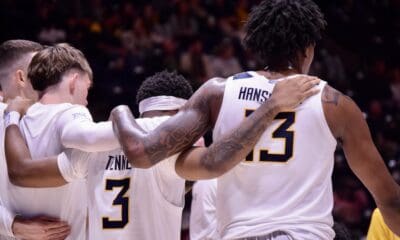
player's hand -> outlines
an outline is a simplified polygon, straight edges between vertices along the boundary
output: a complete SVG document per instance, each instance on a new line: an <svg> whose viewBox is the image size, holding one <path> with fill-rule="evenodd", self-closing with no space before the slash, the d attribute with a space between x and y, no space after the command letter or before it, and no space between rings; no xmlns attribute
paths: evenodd
<svg viewBox="0 0 400 240"><path fill-rule="evenodd" d="M318 93L319 89L315 87L319 84L320 80L316 77L304 75L295 75L297 76L290 77L284 80L277 82L272 94L271 99L273 99L277 105L279 111L292 110L298 106L302 102L308 98Z"/></svg>
<svg viewBox="0 0 400 240"><path fill-rule="evenodd" d="M29 219L25 219L21 217L17 216L13 223L12 229L14 234L17 239L30 240L64 240L70 233L70 229L69 225L65 222L56 219L44 217L38 217Z"/></svg>
<svg viewBox="0 0 400 240"><path fill-rule="evenodd" d="M6 112L16 111L20 113L21 116L25 115L29 107L35 103L35 101L33 100L20 97L17 97L8 101L7 102L8 105L6 109Z"/></svg>

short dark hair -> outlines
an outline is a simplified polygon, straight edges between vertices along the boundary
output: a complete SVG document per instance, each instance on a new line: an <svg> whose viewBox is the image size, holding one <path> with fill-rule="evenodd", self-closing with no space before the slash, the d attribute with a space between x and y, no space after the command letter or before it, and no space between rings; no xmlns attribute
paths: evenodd
<svg viewBox="0 0 400 240"><path fill-rule="evenodd" d="M23 59L25 55L31 53L39 51L43 49L43 46L39 43L27 40L13 39L15 40L10 40L3 42L0 46L0 78L6 77L10 72L15 70L11 67Z"/></svg>
<svg viewBox="0 0 400 240"><path fill-rule="evenodd" d="M35 90L42 91L48 87L57 84L61 81L62 75L68 71L74 69L76 69L88 74L91 80L93 75L89 64L83 53L79 50L65 43L57 44L58 45L48 47L40 51L34 56L28 69L28 77L31 81L32 85Z"/></svg>
<svg viewBox="0 0 400 240"><path fill-rule="evenodd" d="M306 50L311 44L315 44L321 37L322 32L325 28L326 22L322 13L317 5L312 0L265 0L253 9L246 24L246 34L244 40L244 45L249 49L259 56L261 61L272 70L281 70L281 68L287 68L289 63L296 64L292 61L297 61L297 54Z"/></svg>
<svg viewBox="0 0 400 240"><path fill-rule="evenodd" d="M158 96L173 96L179 98L185 99L189 99L193 93L193 90L189 82L181 75L177 74L176 70L173 72L169 72L165 70L153 75L147 78L140 86L136 96L136 101L139 105L139 102L147 98Z"/></svg>

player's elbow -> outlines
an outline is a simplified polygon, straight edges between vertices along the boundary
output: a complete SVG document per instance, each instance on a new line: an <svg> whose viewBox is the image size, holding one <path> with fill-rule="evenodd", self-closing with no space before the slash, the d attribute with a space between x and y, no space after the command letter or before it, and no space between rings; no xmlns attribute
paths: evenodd
<svg viewBox="0 0 400 240"><path fill-rule="evenodd" d="M136 145L132 144L128 144L123 146L124 153L129 160L132 166L136 168L146 169L150 168L155 165L145 156L145 154L144 149L139 147Z"/></svg>
<svg viewBox="0 0 400 240"><path fill-rule="evenodd" d="M207 173L206 177L203 179L211 179L219 177L229 170L229 169L226 168L225 165L220 163L221 162L216 160L216 159L205 156L205 157L202 158L200 162L201 166Z"/></svg>
<svg viewBox="0 0 400 240"><path fill-rule="evenodd" d="M28 172L25 168L21 167L15 168L17 167L9 167L8 170L9 181L14 185L24 187L26 186L26 184L28 177Z"/></svg>

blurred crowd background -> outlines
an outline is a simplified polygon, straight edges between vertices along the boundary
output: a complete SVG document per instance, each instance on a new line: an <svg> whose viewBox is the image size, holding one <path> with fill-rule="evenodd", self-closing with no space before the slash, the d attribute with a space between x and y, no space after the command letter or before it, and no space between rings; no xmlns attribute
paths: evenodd
<svg viewBox="0 0 400 240"><path fill-rule="evenodd" d="M138 87L145 78L163 69L175 70L187 77L195 89L210 78L217 76L224 77L246 70L262 69L254 55L243 48L241 42L244 34L243 27L251 7L259 2L254 0L67 0L0 0L0 40L19 38L35 40L48 45L60 42L67 42L80 49L85 53L94 71L94 85L89 98L89 108L96 120L105 120L113 106L120 104L128 104L136 112L135 94ZM326 17L328 24L324 39L317 44L317 50L311 73L327 81L334 87L353 98L364 112L376 144L393 175L400 183L400 4L400 0L340 0L330 1L316 0ZM375 206L369 194L348 168L343 152L338 149L335 159L336 163L334 172L335 206L333 213L336 220L345 224L357 238L364 236L368 227L371 213ZM183 220L183 235L187 237L187 220Z"/></svg>

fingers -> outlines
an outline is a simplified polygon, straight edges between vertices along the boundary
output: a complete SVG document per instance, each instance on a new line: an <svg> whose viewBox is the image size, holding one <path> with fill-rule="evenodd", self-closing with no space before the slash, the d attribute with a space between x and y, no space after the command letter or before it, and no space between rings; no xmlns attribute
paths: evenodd
<svg viewBox="0 0 400 240"><path fill-rule="evenodd" d="M320 83L320 79L311 79L308 81L304 82L300 88L301 91L307 91L315 87Z"/></svg>
<svg viewBox="0 0 400 240"><path fill-rule="evenodd" d="M314 85L314 86L319 84L321 80L318 78L313 76L301 75L294 75L296 76L292 76L288 77L284 80L277 82L278 89L280 85L281 86L284 88L286 88L289 86L296 88L296 89L307 90L310 88L310 85Z"/></svg>
<svg viewBox="0 0 400 240"><path fill-rule="evenodd" d="M321 90L316 88L312 88L310 89L304 93L303 97L303 101L304 100L319 93L320 91Z"/></svg>
<svg viewBox="0 0 400 240"><path fill-rule="evenodd" d="M47 238L49 240L62 240L64 239L70 234L71 230L69 226L63 226L65 227L55 228L50 230L46 232Z"/></svg>
<svg viewBox="0 0 400 240"><path fill-rule="evenodd" d="M318 85L321 80L319 78L310 76L306 76L308 77L300 78L302 79L298 80L300 87L304 87L304 85L307 85L311 83L311 82L316 85Z"/></svg>
<svg viewBox="0 0 400 240"><path fill-rule="evenodd" d="M36 231L42 235L41 239L48 240L60 240L64 239L69 235L71 230L70 227L67 222L61 221L60 220L56 218L41 216L31 220L36 222L37 223L37 227Z"/></svg>
<svg viewBox="0 0 400 240"><path fill-rule="evenodd" d="M59 221L54 221L56 222L47 222L46 225L46 229L50 230L55 229L68 227L69 229L69 227L68 223Z"/></svg>

